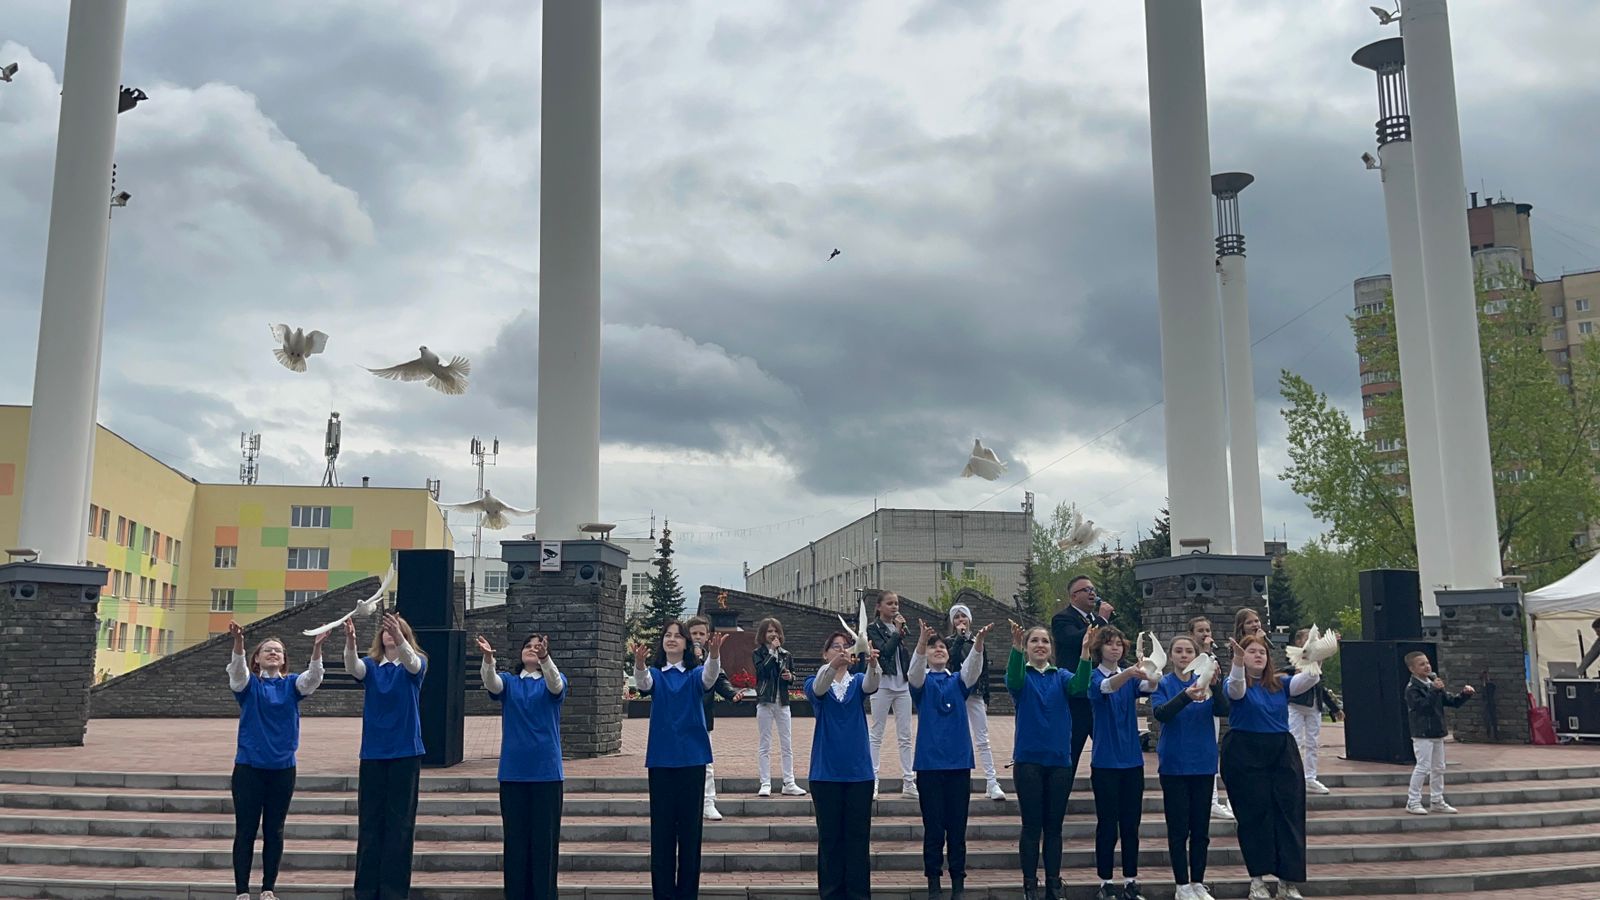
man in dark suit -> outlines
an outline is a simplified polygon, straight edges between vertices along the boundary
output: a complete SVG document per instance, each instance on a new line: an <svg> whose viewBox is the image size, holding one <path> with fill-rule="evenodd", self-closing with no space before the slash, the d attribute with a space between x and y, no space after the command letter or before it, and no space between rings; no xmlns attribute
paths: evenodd
<svg viewBox="0 0 1600 900"><path fill-rule="evenodd" d="M1092 579L1085 575L1073 577L1068 586L1068 604L1051 619L1051 629L1057 667L1075 672L1081 653L1084 636L1089 626L1102 627L1108 624L1114 610L1111 604L1099 601ZM1093 715L1088 697L1068 697L1072 723L1071 754L1073 777L1075 778L1082 749L1093 730Z"/></svg>

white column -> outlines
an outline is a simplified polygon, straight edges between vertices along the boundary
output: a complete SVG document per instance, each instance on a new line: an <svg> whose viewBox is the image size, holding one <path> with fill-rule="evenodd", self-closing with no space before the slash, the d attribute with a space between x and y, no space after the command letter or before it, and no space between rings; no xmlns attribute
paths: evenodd
<svg viewBox="0 0 1600 900"><path fill-rule="evenodd" d="M1424 282L1434 356L1435 391L1439 408L1450 412L1438 420L1443 483L1449 486L1451 586L1458 589L1496 587L1501 572L1474 280L1467 223L1464 176L1446 0L1405 0L1402 18L1415 163Z"/></svg>
<svg viewBox="0 0 1600 900"><path fill-rule="evenodd" d="M83 562L94 431L96 427L111 175L127 0L74 0L70 8L33 398L19 527L19 543L39 551L41 562L72 565Z"/></svg>
<svg viewBox="0 0 1600 900"><path fill-rule="evenodd" d="M1185 538L1209 538L1213 553L1233 553L1233 532L1230 508L1220 306L1215 285L1203 36L1200 0L1145 0L1145 11L1151 118L1151 134L1169 503L1174 555L1183 553L1178 541Z"/></svg>
<svg viewBox="0 0 1600 900"><path fill-rule="evenodd" d="M540 277L536 496L540 512L536 531L541 539L579 538L579 524L598 521L599 453L599 387L601 339L601 123L601 4L596 0L563 0L543 3L540 205Z"/></svg>
<svg viewBox="0 0 1600 900"><path fill-rule="evenodd" d="M1229 461L1232 483L1232 509L1235 534L1235 553L1257 555L1265 553L1264 534L1253 385L1253 372L1245 259L1244 255L1230 254L1218 258L1218 273L1222 304L1226 383L1226 403L1229 431Z"/></svg>
<svg viewBox="0 0 1600 900"><path fill-rule="evenodd" d="M1451 584L1450 518L1441 463L1433 354L1429 330L1429 310L1424 285L1412 142L1399 140L1381 147L1383 188L1391 262L1391 279L1405 423L1405 438L1424 615L1437 615L1435 592L1438 586Z"/></svg>

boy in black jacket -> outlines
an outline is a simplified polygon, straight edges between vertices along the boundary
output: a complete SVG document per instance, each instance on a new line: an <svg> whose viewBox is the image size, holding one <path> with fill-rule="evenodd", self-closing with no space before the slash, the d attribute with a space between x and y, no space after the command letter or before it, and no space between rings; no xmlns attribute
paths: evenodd
<svg viewBox="0 0 1600 900"><path fill-rule="evenodd" d="M1445 801L1443 776L1445 767L1443 739L1447 732L1443 711L1444 706L1459 707L1474 695L1475 689L1467 684L1459 694L1448 694L1444 681L1434 674L1431 662L1423 652L1416 651L1406 654L1405 661L1411 673L1404 695L1416 761L1408 792L1407 812L1418 815L1458 812ZM1430 782L1431 804L1425 809L1421 802L1421 790L1424 779Z"/></svg>

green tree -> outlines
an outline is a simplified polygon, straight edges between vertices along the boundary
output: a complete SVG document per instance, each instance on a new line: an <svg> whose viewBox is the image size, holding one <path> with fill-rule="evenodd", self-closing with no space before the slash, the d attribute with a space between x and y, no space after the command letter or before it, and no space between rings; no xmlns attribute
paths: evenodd
<svg viewBox="0 0 1600 900"><path fill-rule="evenodd" d="M649 595L643 611L643 629L651 641L655 640L666 623L683 619L686 601L672 565L673 546L670 537L670 528L664 520L657 556L652 563L657 569L657 573L649 577Z"/></svg>
<svg viewBox="0 0 1600 900"><path fill-rule="evenodd" d="M1591 444L1600 433L1600 357L1591 340L1570 356L1570 372L1559 373L1541 347L1547 324L1536 290L1514 271L1504 270L1478 282L1480 341L1485 361L1485 388L1501 565L1529 576L1529 589L1551 582L1582 562L1573 545L1575 535L1600 516L1597 456ZM1405 454L1402 450L1378 450L1404 438L1403 387L1376 399L1374 415L1365 432L1301 377L1285 370L1280 380L1288 425L1291 463L1282 476L1307 502L1312 513L1329 525L1328 538L1347 549L1358 568L1416 566L1416 551ZM1391 302L1386 301L1380 312L1352 320L1359 351L1374 370L1399 372ZM1558 378L1570 374L1570 386Z"/></svg>
<svg viewBox="0 0 1600 900"><path fill-rule="evenodd" d="M1301 623L1307 626L1315 624L1323 628L1338 627L1340 612L1347 608L1359 609L1359 568L1350 554L1330 544L1326 538L1319 538L1286 555L1281 563L1289 575L1301 608Z"/></svg>
<svg viewBox="0 0 1600 900"><path fill-rule="evenodd" d="M1022 588L1018 595L1017 600L1022 611L1036 619L1044 618L1047 612L1044 596L1038 577L1036 566L1030 554L1030 558L1024 564Z"/></svg>
<svg viewBox="0 0 1600 900"><path fill-rule="evenodd" d="M938 593L932 600L932 605L941 612L947 614L961 590L969 588L980 592L989 597L994 598L994 586L991 579L979 572L970 576L956 577L948 574L944 576Z"/></svg>
<svg viewBox="0 0 1600 900"><path fill-rule="evenodd" d="M1270 610L1270 628L1288 628L1291 634L1301 626L1303 621L1303 612L1302 605L1298 598L1289 570L1282 560L1274 560L1268 584L1268 602Z"/></svg>
<svg viewBox="0 0 1600 900"><path fill-rule="evenodd" d="M1032 587L1040 617L1049 617L1066 602L1068 582L1076 575L1087 574L1092 570L1096 553L1108 549L1091 547L1064 549L1059 545L1069 534L1077 520L1078 512L1076 505L1063 501L1054 508L1048 521L1043 523L1035 522L1032 531L1031 565L1033 574Z"/></svg>

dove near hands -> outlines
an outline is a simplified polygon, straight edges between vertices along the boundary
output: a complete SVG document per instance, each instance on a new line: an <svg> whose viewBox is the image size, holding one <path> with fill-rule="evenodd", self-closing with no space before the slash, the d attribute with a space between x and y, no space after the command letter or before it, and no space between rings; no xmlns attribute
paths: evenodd
<svg viewBox="0 0 1600 900"><path fill-rule="evenodd" d="M361 601L348 613L336 620L320 627L301 632L308 636L316 636L330 632L344 624L353 629L353 624L350 620L355 616L367 617L373 614L380 606L393 586L397 575L395 566L391 565L377 589L372 595Z"/></svg>
<svg viewBox="0 0 1600 900"><path fill-rule="evenodd" d="M273 352L278 362L292 371L303 374L307 369L307 360L310 355L324 353L329 338L324 332L314 330L307 332L299 328L290 329L286 324L269 325L271 334L278 345Z"/></svg>
<svg viewBox="0 0 1600 900"><path fill-rule="evenodd" d="M457 503L435 503L442 509L482 514L484 526L492 530L504 529L510 525L512 516L532 516L538 513L538 508L526 509L514 507L494 497L491 491L485 490L482 498L476 500Z"/></svg>
<svg viewBox="0 0 1600 900"><path fill-rule="evenodd" d="M1159 679L1167 663L1167 655L1156 636L1153 632L1141 632L1136 642L1136 651L1142 651L1146 636L1150 641L1151 649L1149 655L1140 657L1139 666L1144 674L1144 681L1155 681Z"/></svg>
<svg viewBox="0 0 1600 900"><path fill-rule="evenodd" d="M418 357L405 363L379 369L367 369L373 374L384 379L411 382L424 380L429 386L446 395L460 395L466 391L471 368L470 360L461 356L454 356L448 365L444 364L438 354L421 345Z"/></svg>
<svg viewBox="0 0 1600 900"><path fill-rule="evenodd" d="M997 480L1006 470L1005 464L1000 461L994 451L983 446L980 439L975 439L973 448L965 467L961 473L961 477L971 477L975 475L986 480L993 481Z"/></svg>

